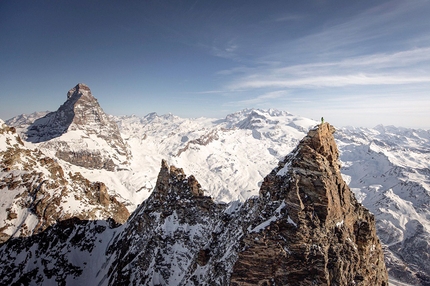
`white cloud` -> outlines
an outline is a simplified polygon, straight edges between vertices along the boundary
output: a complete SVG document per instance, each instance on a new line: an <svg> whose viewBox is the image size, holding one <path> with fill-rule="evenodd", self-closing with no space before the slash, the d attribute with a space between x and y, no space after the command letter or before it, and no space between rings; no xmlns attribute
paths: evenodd
<svg viewBox="0 0 430 286"><path fill-rule="evenodd" d="M207 91L190 92L185 92L183 93L198 94L218 94L223 93L226 91L218 90L209 90Z"/></svg>
<svg viewBox="0 0 430 286"><path fill-rule="evenodd" d="M281 67L264 66L251 70L251 68L245 76L235 78L228 87L233 90L240 89L275 88L307 88L330 87L339 87L359 85L396 85L430 83L430 47L423 47L391 53L379 53L362 56L344 58L337 61L306 63L308 64L298 64ZM240 69L245 73L245 69Z"/></svg>
<svg viewBox="0 0 430 286"><path fill-rule="evenodd" d="M342 87L352 85L394 85L420 83L430 83L430 76L419 76L397 75L366 74L365 74L354 74L350 75L311 76L295 79L291 79L269 80L271 79L261 80L246 79L235 83L230 86L233 90L236 89L271 88L309 88L332 87Z"/></svg>
<svg viewBox="0 0 430 286"><path fill-rule="evenodd" d="M266 93L263 94L256 97L244 100L236 101L227 103L227 105L248 106L250 106L267 102L274 99L283 97L288 94L288 92L284 90L277 90L279 91L274 91Z"/></svg>

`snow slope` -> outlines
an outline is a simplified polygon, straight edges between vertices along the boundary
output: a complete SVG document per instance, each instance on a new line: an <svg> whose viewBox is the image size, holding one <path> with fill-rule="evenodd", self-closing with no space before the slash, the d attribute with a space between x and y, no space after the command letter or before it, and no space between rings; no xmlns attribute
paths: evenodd
<svg viewBox="0 0 430 286"><path fill-rule="evenodd" d="M393 277L400 278L405 276L405 271L399 268L399 260L405 262L403 266L416 276L424 276L428 278L430 274L430 155L430 131L391 127L378 126L373 129L359 128L347 128L339 130L336 135L341 153L342 169L345 178L361 203L374 213L377 220L378 235L383 243L387 246L386 253L387 264Z"/></svg>

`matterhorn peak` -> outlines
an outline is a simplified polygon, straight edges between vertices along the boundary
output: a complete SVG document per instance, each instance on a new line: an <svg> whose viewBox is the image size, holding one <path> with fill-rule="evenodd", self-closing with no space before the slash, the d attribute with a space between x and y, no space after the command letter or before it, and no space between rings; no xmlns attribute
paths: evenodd
<svg viewBox="0 0 430 286"><path fill-rule="evenodd" d="M92 96L90 88L85 84L81 83L79 83L67 93L67 98L69 99L73 97L79 97L83 95L86 96Z"/></svg>
<svg viewBox="0 0 430 286"><path fill-rule="evenodd" d="M59 107L57 111L49 113L43 117L36 120L28 129L25 135L27 140L34 143L46 142L47 148L52 144L52 149L56 151L56 156L70 163L80 166L93 169L101 169L114 170L118 164L126 164L130 157L129 151L121 136L118 126L104 113L97 100L92 94L90 88L84 84L80 83L68 91L65 103ZM70 146L70 138L75 139L76 144L80 144L80 146ZM105 146L101 151L99 147L93 150L87 146ZM68 139L61 140L62 136L68 132Z"/></svg>
<svg viewBox="0 0 430 286"><path fill-rule="evenodd" d="M99 105L96 99L92 96L91 91L87 85L79 83L67 93L67 99L65 103L59 107L58 111L49 113L45 116L35 121L28 129L27 134L27 140L35 143L47 141L60 136L69 130L84 129L91 134L101 129L97 125L104 125L109 124L108 118Z"/></svg>

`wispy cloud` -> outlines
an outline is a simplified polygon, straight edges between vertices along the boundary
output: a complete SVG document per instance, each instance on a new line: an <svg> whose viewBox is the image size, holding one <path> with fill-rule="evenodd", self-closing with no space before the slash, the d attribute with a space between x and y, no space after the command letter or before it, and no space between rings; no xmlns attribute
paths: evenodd
<svg viewBox="0 0 430 286"><path fill-rule="evenodd" d="M221 90L207 90L209 91L205 91L191 92L184 92L182 93L193 94L199 94L203 95L208 94L218 94L225 93L225 91Z"/></svg>
<svg viewBox="0 0 430 286"><path fill-rule="evenodd" d="M290 79L272 80L268 79L264 80L256 80L250 79L237 82L230 86L233 89L258 88L307 88L330 87L342 87L352 85L394 85L418 83L430 83L430 76L410 76L402 74L396 75L370 74L353 74L349 75L340 75L318 76L319 75L305 77L296 79Z"/></svg>
<svg viewBox="0 0 430 286"><path fill-rule="evenodd" d="M390 53L379 53L363 56L349 57L336 61L289 65L281 67L261 66L242 76L236 77L228 87L233 90L240 89L273 88L307 88L330 87L340 87L358 85L400 85L409 84L430 83L430 47L424 47Z"/></svg>
<svg viewBox="0 0 430 286"><path fill-rule="evenodd" d="M393 68L408 68L415 64L422 64L430 61L430 47L426 47L422 48L416 48L409 50L396 52L391 54L385 53L379 53L363 56L349 57L339 61L323 62L319 62L304 64L293 65L280 68L275 68L271 71L276 74L291 74L302 75L311 73L326 72L330 69L337 70L346 70L348 69L356 71L358 69L367 70L371 70L373 71L378 69Z"/></svg>
<svg viewBox="0 0 430 286"><path fill-rule="evenodd" d="M263 94L256 97L244 100L234 101L227 103L227 105L242 106L253 106L270 101L274 99L283 97L287 95L289 91L283 90L277 90L279 91L274 91L266 93Z"/></svg>
<svg viewBox="0 0 430 286"><path fill-rule="evenodd" d="M404 43L405 39L412 38L418 29L428 29L428 27L423 26L420 19L414 19L413 15L417 13L420 9L428 6L428 1L398 1L394 0L374 7L349 18L342 22L338 22L335 18L332 22L328 21L320 30L306 36L302 37L291 43L290 47L306 51L319 52L320 55L335 55L340 52L344 55L365 52L369 47L378 48L373 45L383 46L391 43L391 49ZM389 46L384 48L390 48Z"/></svg>

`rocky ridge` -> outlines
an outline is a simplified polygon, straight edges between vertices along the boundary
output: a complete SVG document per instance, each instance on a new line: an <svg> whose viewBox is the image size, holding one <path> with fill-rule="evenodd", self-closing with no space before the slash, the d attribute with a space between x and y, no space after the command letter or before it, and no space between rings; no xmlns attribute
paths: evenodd
<svg viewBox="0 0 430 286"><path fill-rule="evenodd" d="M333 138L334 128L325 122L316 129L310 131L293 152L275 169L265 179L260 190L260 216L263 222L252 226L242 240L246 250L240 253L232 274L232 285L388 285L388 277L385 267L382 248L376 233L374 216L358 202L340 175L337 147Z"/></svg>
<svg viewBox="0 0 430 286"><path fill-rule="evenodd" d="M114 257L132 254L129 261L114 259L126 264L115 265L110 283L180 285L377 285L388 285L388 277L385 267L382 248L376 233L374 217L364 207L359 204L341 177L338 162L338 151L332 134L335 130L328 124L324 124L315 130L311 130L298 146L264 181L258 198L249 199L246 203L215 206L211 200L207 201L207 207L196 209L201 203L201 193L188 186L190 181L175 167L168 168L164 162L154 191L131 218L125 235L119 237L112 246L121 245L124 249ZM194 201L191 208L181 204L181 190L186 190L187 197ZM116 269L132 269L140 278L130 282L130 274L118 277L126 272ZM157 229L158 234L153 234L153 225L163 226ZM135 220L140 227L132 227L130 222ZM201 235L195 236L196 231L190 226L195 226ZM160 260L154 259L154 253L161 255Z"/></svg>

